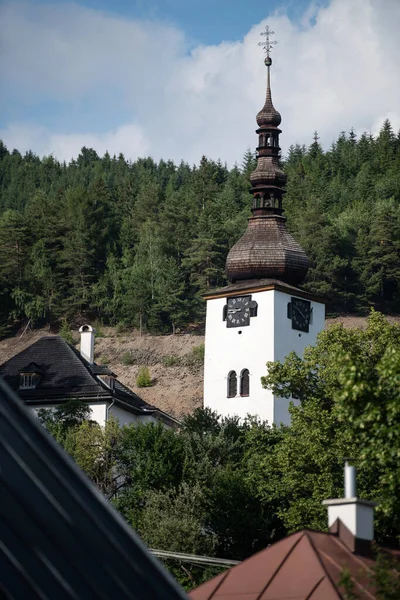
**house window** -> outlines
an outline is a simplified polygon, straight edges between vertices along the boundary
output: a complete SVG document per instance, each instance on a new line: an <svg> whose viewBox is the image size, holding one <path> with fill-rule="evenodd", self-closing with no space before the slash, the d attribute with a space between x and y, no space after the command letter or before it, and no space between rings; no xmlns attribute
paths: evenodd
<svg viewBox="0 0 400 600"><path fill-rule="evenodd" d="M240 395L243 396L249 396L249 370L247 369L243 369L241 373L240 380Z"/></svg>
<svg viewBox="0 0 400 600"><path fill-rule="evenodd" d="M236 397L237 393L237 376L235 371L231 371L228 375L228 382L227 397L229 398Z"/></svg>
<svg viewBox="0 0 400 600"><path fill-rule="evenodd" d="M37 378L35 373L21 373L20 376L19 389L32 389L36 388Z"/></svg>
<svg viewBox="0 0 400 600"><path fill-rule="evenodd" d="M107 375L100 375L99 378L106 386L112 390L116 389L115 388L115 377Z"/></svg>

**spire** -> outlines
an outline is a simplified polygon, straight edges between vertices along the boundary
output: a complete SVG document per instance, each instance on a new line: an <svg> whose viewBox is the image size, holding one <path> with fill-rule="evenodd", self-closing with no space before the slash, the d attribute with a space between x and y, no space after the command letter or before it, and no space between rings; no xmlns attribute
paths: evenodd
<svg viewBox="0 0 400 600"><path fill-rule="evenodd" d="M275 32L269 29L268 24L263 32L260 34L266 37L265 42L259 42L258 46L263 46L266 52L266 56L264 62L267 67L267 81L266 98L264 106L257 115L257 122L259 127L268 126L278 127L281 121L281 115L274 107L272 101L270 81L270 68L272 64L272 59L269 53L272 48L278 42L275 40L270 40L270 36L274 35Z"/></svg>
<svg viewBox="0 0 400 600"><path fill-rule="evenodd" d="M259 139L257 150L257 165L250 177L252 187L250 191L253 195L252 214L246 232L230 251L227 258L226 269L228 276L232 281L250 279L268 278L281 280L293 284L298 284L303 280L308 270L309 262L304 252L286 229L286 220L283 216L282 199L286 182L286 176L279 165L280 153L279 140L281 116L272 103L270 70L272 63L270 51L277 41L269 39L275 33L267 26L262 34L266 40L257 44L265 49L266 55L264 62L267 68L267 83L265 103L256 118L259 127L256 131Z"/></svg>

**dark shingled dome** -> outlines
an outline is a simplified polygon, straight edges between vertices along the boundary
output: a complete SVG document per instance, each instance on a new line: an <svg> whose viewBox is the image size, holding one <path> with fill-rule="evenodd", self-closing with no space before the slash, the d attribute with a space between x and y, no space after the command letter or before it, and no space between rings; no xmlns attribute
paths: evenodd
<svg viewBox="0 0 400 600"><path fill-rule="evenodd" d="M304 278L309 267L309 262L307 256L300 246L286 229L284 217L270 215L270 217L264 216L253 217L249 219L248 227L245 233L231 249L228 255L226 263L226 271L230 280L235 281L249 279L271 278L279 280L295 285L299 284Z"/></svg>
<svg viewBox="0 0 400 600"><path fill-rule="evenodd" d="M271 127L269 126L277 127L281 124L281 116L279 112L275 109L272 102L271 91L268 86L266 96L266 100L264 106L261 110L257 115L256 120L259 127Z"/></svg>

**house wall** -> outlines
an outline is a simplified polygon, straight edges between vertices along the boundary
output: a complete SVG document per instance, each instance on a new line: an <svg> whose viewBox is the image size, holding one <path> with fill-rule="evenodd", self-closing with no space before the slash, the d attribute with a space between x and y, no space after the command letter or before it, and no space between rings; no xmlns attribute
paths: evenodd
<svg viewBox="0 0 400 600"><path fill-rule="evenodd" d="M95 403L88 403L91 410L91 414L90 418L98 423L102 426L104 426L106 418L106 402L99 402ZM45 405L32 407L31 408L36 415L38 414L38 411L44 409L53 411L56 408L60 406L60 404L54 405L49 405L47 402Z"/></svg>
<svg viewBox="0 0 400 600"><path fill-rule="evenodd" d="M109 409L109 414L115 417L119 421L120 426L132 424L145 424L151 422L157 423L158 422L154 417L150 415L146 416L136 415L125 410L118 406L114 405Z"/></svg>
<svg viewBox="0 0 400 600"><path fill-rule="evenodd" d="M250 319L250 325L245 327L228 328L223 320L223 310L227 301L226 297L212 299L207 301L204 377L204 405L224 416L237 415L243 418L248 414L255 415L271 423L290 423L288 408L290 400L275 398L271 391L263 389L261 385L261 377L267 374L266 362L284 359L290 351L294 350L301 356L306 346L315 343L317 334L324 326L325 308L322 303L312 302L313 316L309 333L300 332L292 329L291 321L287 316L287 305L292 296L276 290L269 290L254 293L248 292L258 304L257 316ZM250 370L250 393L248 397L240 397L240 372L246 368ZM238 392L235 398L227 398L228 373L233 370L237 372L238 380Z"/></svg>
<svg viewBox="0 0 400 600"><path fill-rule="evenodd" d="M308 333L292 329L291 319L287 318L287 312L288 304L295 295L289 294L274 290L274 356L273 360L283 362L288 354L293 351L302 358L305 348L308 346L316 344L318 333L325 328L325 304L313 301L311 301L312 315ZM274 405L274 422L277 424L281 423L290 424L289 404L292 400L296 406L300 402L297 400L274 397L273 401Z"/></svg>
<svg viewBox="0 0 400 600"><path fill-rule="evenodd" d="M147 415L143 416L134 414L117 406L113 405L109 410L109 414L114 416L118 421L121 426L132 424L145 424L151 422L158 423L158 421L153 415ZM105 402L93 402L88 404L91 410L91 419L103 427L105 424L107 416L107 408L112 404ZM32 407L33 412L37 415L38 410L44 408L47 410L54 410L58 405L50 405L46 404L45 406L40 406Z"/></svg>

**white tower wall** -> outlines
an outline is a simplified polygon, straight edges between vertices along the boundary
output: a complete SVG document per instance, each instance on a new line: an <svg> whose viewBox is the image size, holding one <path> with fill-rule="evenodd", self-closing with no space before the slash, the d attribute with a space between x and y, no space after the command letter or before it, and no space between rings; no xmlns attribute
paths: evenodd
<svg viewBox="0 0 400 600"><path fill-rule="evenodd" d="M250 288L230 295L240 296L250 294L258 304L257 317L251 317L249 326L228 328L223 320L223 310L227 300L226 296L208 299L207 304L204 379L204 405L224 416L237 415L243 418L247 415L257 415L260 419L277 424L281 423L289 424L290 416L288 412L289 400L274 397L271 391L261 388L261 377L267 374L266 361L282 361L292 350L301 356L306 346L315 344L318 332L324 328L325 306L321 302L311 301L312 317L308 334L292 329L292 322L287 316L287 305L296 294L287 293L274 289L253 292ZM240 397L240 374L243 369L250 369L250 384L249 397ZM238 388L236 397L228 399L228 373L235 370L238 378ZM297 297L305 297L300 293Z"/></svg>

